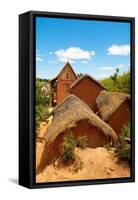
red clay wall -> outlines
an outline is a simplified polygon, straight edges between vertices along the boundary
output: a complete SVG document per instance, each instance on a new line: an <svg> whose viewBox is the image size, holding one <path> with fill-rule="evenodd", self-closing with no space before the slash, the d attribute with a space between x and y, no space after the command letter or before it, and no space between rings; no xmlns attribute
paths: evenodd
<svg viewBox="0 0 138 200"><path fill-rule="evenodd" d="M130 103L129 101L125 101L117 110L110 118L107 123L112 127L114 131L118 134L120 133L123 126L126 125L127 125L128 122L130 118Z"/></svg>
<svg viewBox="0 0 138 200"><path fill-rule="evenodd" d="M88 147L93 148L100 147L98 146L103 146L110 142L111 140L111 139L106 137L102 131L101 131L97 128L93 126L92 126L85 121L80 121L81 122L77 123L77 126L76 127L72 128L72 132L75 137L78 137L80 135L86 135L88 139Z"/></svg>
<svg viewBox="0 0 138 200"><path fill-rule="evenodd" d="M58 80L57 87L57 105L59 103L66 97L70 94L69 88L70 86L74 81L74 80L69 81L71 80L64 80L60 79L62 80ZM67 88L68 85L68 90Z"/></svg>
<svg viewBox="0 0 138 200"><path fill-rule="evenodd" d="M97 82L90 80L92 79L87 78L83 80L71 89L71 94L74 94L84 101L84 102L90 106L95 113L97 111L96 100L96 99L99 94L103 89L103 88L96 83Z"/></svg>
<svg viewBox="0 0 138 200"><path fill-rule="evenodd" d="M68 66L67 66L59 77L57 81L57 104L61 102L64 98L70 94L69 87L70 89L70 86L77 78L70 67Z"/></svg>
<svg viewBox="0 0 138 200"><path fill-rule="evenodd" d="M101 146L103 146L111 142L111 139L106 137L102 132L93 126L89 125L86 121L81 121L77 123L77 126L71 129L72 133L75 137L77 137L81 135L86 135L88 139L88 147L91 148L95 148ZM62 143L64 136L67 133L61 133L56 139L53 144L49 145L48 147L46 144L45 149L45 151L42 156L41 162L39 168L38 167L37 172L43 171L41 170L46 166L44 165L50 164L51 161L58 155L60 144Z"/></svg>

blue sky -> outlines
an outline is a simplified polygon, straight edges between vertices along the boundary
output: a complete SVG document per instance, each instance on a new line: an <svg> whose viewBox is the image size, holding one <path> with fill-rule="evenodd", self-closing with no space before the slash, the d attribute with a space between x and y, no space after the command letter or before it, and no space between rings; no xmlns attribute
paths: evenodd
<svg viewBox="0 0 138 200"><path fill-rule="evenodd" d="M76 73L87 73L97 79L102 79L107 77L114 73L116 67L120 68L120 74L121 74L129 70L130 66L130 24L126 22L107 22L101 21L83 20L52 18L36 17L36 77L42 78L46 78L50 79L56 76L63 67L68 59Z"/></svg>

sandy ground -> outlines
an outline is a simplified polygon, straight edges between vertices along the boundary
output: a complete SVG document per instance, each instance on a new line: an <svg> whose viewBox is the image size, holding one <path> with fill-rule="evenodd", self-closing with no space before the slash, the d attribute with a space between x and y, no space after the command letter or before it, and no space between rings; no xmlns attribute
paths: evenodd
<svg viewBox="0 0 138 200"><path fill-rule="evenodd" d="M126 162L118 163L113 150L108 150L104 148L101 147L93 149L87 148L83 150L76 148L75 151L77 158L73 165L65 166L58 161L60 160L57 160L53 163L45 168L42 173L38 174L36 177L36 183L43 182L59 181L72 180L95 179L113 178L122 177L129 177L130 175L130 170L128 165Z"/></svg>
<svg viewBox="0 0 138 200"><path fill-rule="evenodd" d="M44 136L49 125L51 124L52 120L53 117L51 115L48 119L48 123L44 122L42 122L40 123L40 127L36 134L36 170L40 162L42 154L44 150L45 145L45 141Z"/></svg>
<svg viewBox="0 0 138 200"><path fill-rule="evenodd" d="M41 159L42 153L43 153L45 144L44 135L46 131L47 127L47 123L46 122L42 122L40 125L40 127L37 134L36 145L36 169L39 164Z"/></svg>

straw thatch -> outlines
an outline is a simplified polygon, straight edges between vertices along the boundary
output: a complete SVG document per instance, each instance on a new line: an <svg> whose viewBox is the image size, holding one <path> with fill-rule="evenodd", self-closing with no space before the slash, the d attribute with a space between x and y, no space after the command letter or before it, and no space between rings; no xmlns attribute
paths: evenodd
<svg viewBox="0 0 138 200"><path fill-rule="evenodd" d="M124 101L129 100L130 100L130 95L120 92L115 92L101 91L99 95L96 100L96 103L99 111L98 112L100 116L104 121L108 121L108 120L113 114L124 102Z"/></svg>
<svg viewBox="0 0 138 200"><path fill-rule="evenodd" d="M87 74L85 74L79 78L71 84L70 89L72 89L73 88L83 80L86 78L88 78L92 81L93 81L98 85L105 90L107 89L99 82L94 78Z"/></svg>
<svg viewBox="0 0 138 200"><path fill-rule="evenodd" d="M52 111L53 115L53 119L52 122L48 128L45 137L46 141L48 144L53 143L53 142L59 134L60 134L76 126L76 123L80 121L81 120L87 120L89 124L101 130L105 135L110 137L114 143L117 139L117 135L116 134L111 127L98 117L84 102L74 95L69 95L69 96L65 98L63 102L56 106L54 110Z"/></svg>

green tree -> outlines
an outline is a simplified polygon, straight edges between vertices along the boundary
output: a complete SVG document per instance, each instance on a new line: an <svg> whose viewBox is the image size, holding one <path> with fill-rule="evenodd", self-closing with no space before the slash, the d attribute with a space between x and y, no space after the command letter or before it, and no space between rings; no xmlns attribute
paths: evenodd
<svg viewBox="0 0 138 200"><path fill-rule="evenodd" d="M125 160L130 161L131 157L131 146L130 142L131 138L130 140L131 136L131 126L129 121L128 125L126 125L123 127L121 132L118 138L118 142L116 146L116 149L117 155L120 161L121 160Z"/></svg>
<svg viewBox="0 0 138 200"><path fill-rule="evenodd" d="M50 98L46 93L42 91L42 87L46 84L46 82L38 79L36 81L36 128L39 128L40 122L43 121L47 121L48 116L49 118L49 114L48 107L49 109Z"/></svg>
<svg viewBox="0 0 138 200"><path fill-rule="evenodd" d="M79 73L77 74L78 78L79 78L83 76L83 73Z"/></svg>
<svg viewBox="0 0 138 200"><path fill-rule="evenodd" d="M130 72L127 72L121 75L118 75L119 71L117 70L115 71L117 72L108 78L104 79L100 81L107 90L113 92L124 92L128 94L130 94L130 90L131 86L130 88L131 83L130 76Z"/></svg>
<svg viewBox="0 0 138 200"><path fill-rule="evenodd" d="M114 74L109 77L113 80L113 81L117 83L118 81L119 69L120 68L116 68L116 70Z"/></svg>
<svg viewBox="0 0 138 200"><path fill-rule="evenodd" d="M118 77L118 86L120 91L130 94L130 82L131 84L130 76L130 72L126 72L128 73L124 73L122 76Z"/></svg>

